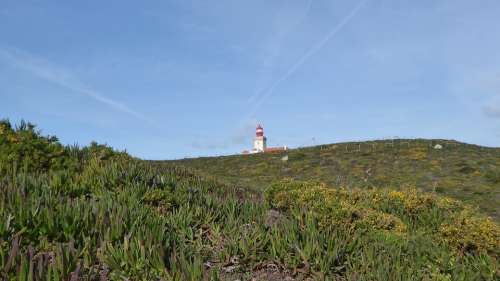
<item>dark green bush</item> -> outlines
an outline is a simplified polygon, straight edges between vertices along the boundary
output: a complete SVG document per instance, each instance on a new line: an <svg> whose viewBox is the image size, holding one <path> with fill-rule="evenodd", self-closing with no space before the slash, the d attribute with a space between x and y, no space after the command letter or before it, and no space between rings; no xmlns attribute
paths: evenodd
<svg viewBox="0 0 500 281"><path fill-rule="evenodd" d="M485 178L491 183L495 184L499 184L500 182L500 170L495 170L497 171L490 170L485 174Z"/></svg>

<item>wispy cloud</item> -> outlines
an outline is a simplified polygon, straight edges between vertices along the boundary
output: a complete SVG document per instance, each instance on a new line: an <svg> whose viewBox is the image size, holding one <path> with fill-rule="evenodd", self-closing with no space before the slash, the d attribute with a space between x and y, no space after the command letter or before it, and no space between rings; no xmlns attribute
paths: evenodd
<svg viewBox="0 0 500 281"><path fill-rule="evenodd" d="M500 120L500 106L494 106L491 105L483 107L483 112L487 117L494 118L499 118Z"/></svg>
<svg viewBox="0 0 500 281"><path fill-rule="evenodd" d="M221 140L211 140L195 141L191 143L191 147L196 149L205 150L229 149L246 144L251 145L251 143L257 122L255 119L244 121L227 139Z"/></svg>
<svg viewBox="0 0 500 281"><path fill-rule="evenodd" d="M276 66L276 64L283 50L284 44L286 40L307 18L310 12L312 6L313 0L309 0L307 3L298 5L291 5L291 3L285 3L274 19L274 25L271 29L272 31L267 42L264 45L264 51L261 58L261 67L256 84L258 89L247 99L248 103L253 103L259 100L260 96L266 91L266 85L272 81L273 72Z"/></svg>
<svg viewBox="0 0 500 281"><path fill-rule="evenodd" d="M13 48L0 48L0 60L1 60L15 67L26 71L37 77L57 85L78 94L86 96L115 110L129 115L146 122L150 123L154 123L153 121L142 114L130 108L121 102L107 97L101 93L85 85L81 82L68 70L55 65L47 60L43 58L21 50Z"/></svg>
<svg viewBox="0 0 500 281"><path fill-rule="evenodd" d="M276 87L280 84L287 80L294 73L311 57L319 51L334 37L341 31L344 27L360 10L364 6L368 0L361 0L351 11L351 12L336 25L335 25L325 37L315 45L310 48L299 60L294 63L288 71L268 87L259 92L254 96L260 97L251 111L248 117L253 117L262 104L273 94Z"/></svg>

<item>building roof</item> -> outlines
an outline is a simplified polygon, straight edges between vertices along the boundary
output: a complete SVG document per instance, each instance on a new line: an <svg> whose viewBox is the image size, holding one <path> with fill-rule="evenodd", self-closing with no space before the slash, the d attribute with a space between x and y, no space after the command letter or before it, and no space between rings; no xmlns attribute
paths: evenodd
<svg viewBox="0 0 500 281"><path fill-rule="evenodd" d="M272 153L273 152L277 152L286 151L287 149L287 147L268 147L270 148L266 148L264 151L264 152L268 152Z"/></svg>

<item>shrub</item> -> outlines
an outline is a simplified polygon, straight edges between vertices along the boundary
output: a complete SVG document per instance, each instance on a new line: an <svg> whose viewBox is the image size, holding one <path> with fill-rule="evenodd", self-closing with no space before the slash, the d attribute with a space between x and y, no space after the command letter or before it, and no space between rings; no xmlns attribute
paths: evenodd
<svg viewBox="0 0 500 281"><path fill-rule="evenodd" d="M477 217L470 208L466 208L457 214L451 222L443 224L439 229L439 233L447 243L462 252L476 253L481 252L485 252L498 258L500 255L500 227L487 217Z"/></svg>
<svg viewBox="0 0 500 281"><path fill-rule="evenodd" d="M500 227L490 219L472 211L472 209L453 199L419 191L413 188L403 191L398 191L382 189L364 190L355 189L351 190L331 188L321 183L286 180L273 184L266 192L267 199L273 207L284 210L299 209L306 209L316 217L320 225L324 227L346 225L353 229L362 229L370 231L380 231L400 235L408 235L414 233L425 233L437 243L443 243L458 251L477 254L484 253L497 257L500 249Z"/></svg>
<svg viewBox="0 0 500 281"><path fill-rule="evenodd" d="M499 184L500 182L500 171L496 170L490 170L485 174L485 178L490 182L494 184Z"/></svg>
<svg viewBox="0 0 500 281"><path fill-rule="evenodd" d="M167 209L171 207L173 201L173 197L171 192L169 190L153 189L149 190L143 195L142 200L145 203L150 204L156 206L161 206Z"/></svg>
<svg viewBox="0 0 500 281"><path fill-rule="evenodd" d="M347 225L353 229L372 229L388 231L395 233L404 233L406 230L406 225L398 218L391 214L381 212L365 204L361 204L361 200L364 194L363 190L350 191L343 189L336 189L330 188L323 184L312 182L299 182L287 180L286 181L275 183L266 191L267 198L272 206L279 209L306 208L317 217L320 225L324 227L328 227L332 225Z"/></svg>

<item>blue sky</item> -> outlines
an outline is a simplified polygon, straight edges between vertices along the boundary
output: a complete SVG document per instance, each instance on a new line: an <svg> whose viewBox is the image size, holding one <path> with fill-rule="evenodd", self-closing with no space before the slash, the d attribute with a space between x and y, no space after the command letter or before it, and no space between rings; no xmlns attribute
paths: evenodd
<svg viewBox="0 0 500 281"><path fill-rule="evenodd" d="M164 159L237 153L251 146L256 122L263 123L270 145L303 146L337 141L403 137L445 138L492 146L500 146L500 4L497 0L371 0L359 1L317 0L226 0L212 1L190 0L134 1L33 1L3 0L0 9L0 117L16 122L23 118L37 124L45 134L57 135L63 143L84 145L94 140L148 159Z"/></svg>

